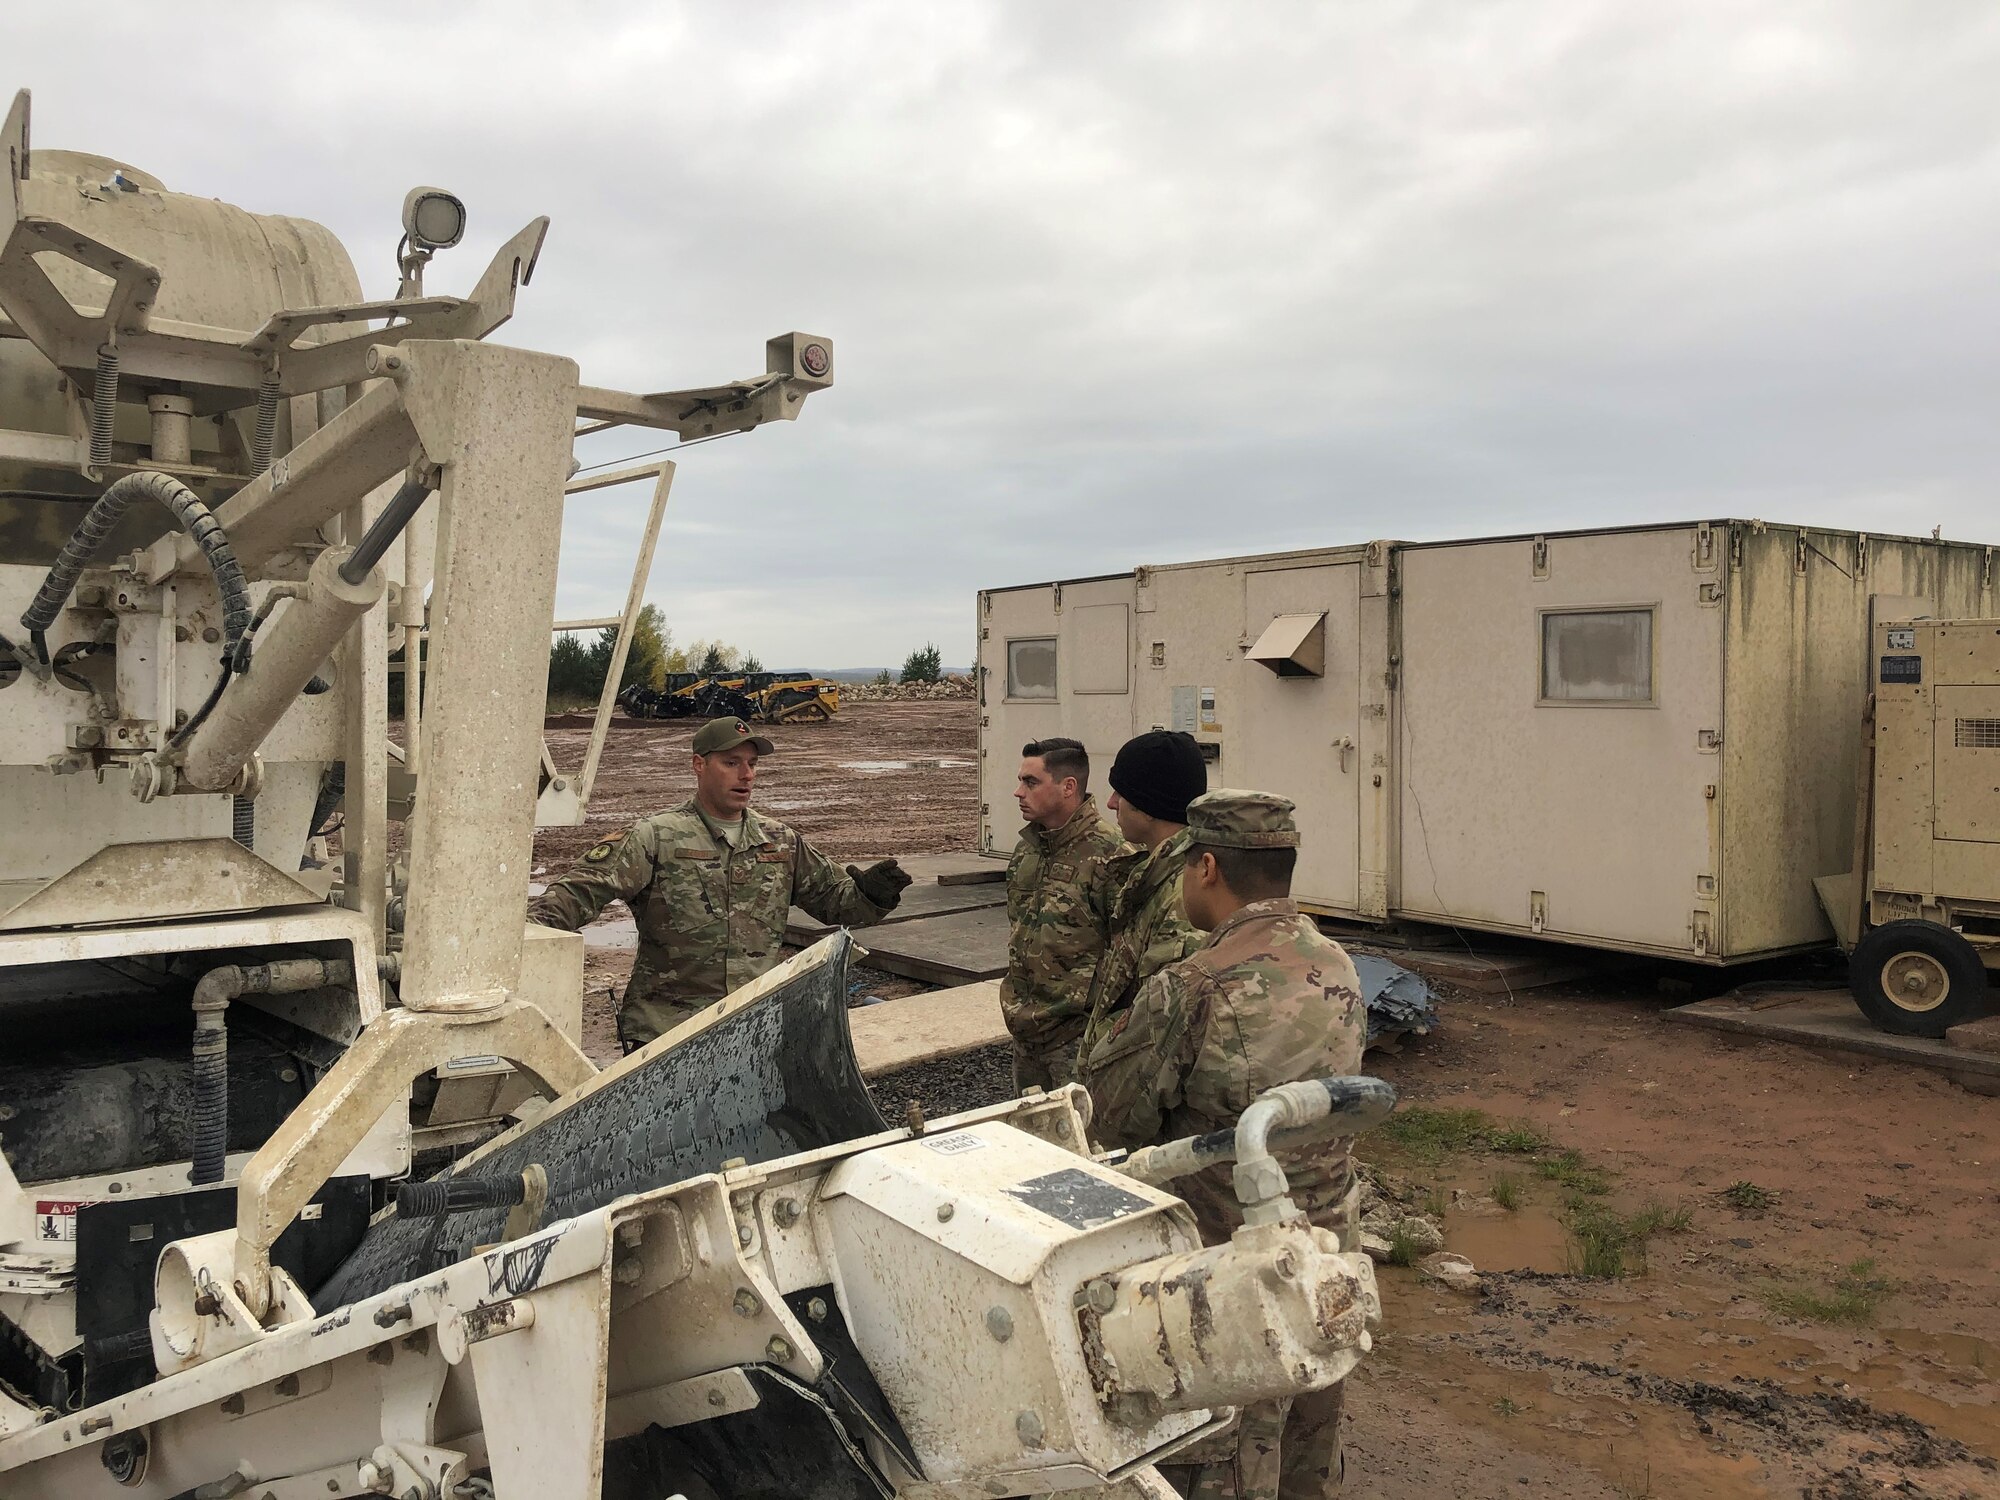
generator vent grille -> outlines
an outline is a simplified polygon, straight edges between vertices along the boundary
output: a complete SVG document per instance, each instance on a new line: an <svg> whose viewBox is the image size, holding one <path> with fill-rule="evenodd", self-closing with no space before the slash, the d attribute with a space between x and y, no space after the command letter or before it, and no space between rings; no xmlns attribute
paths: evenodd
<svg viewBox="0 0 2000 1500"><path fill-rule="evenodd" d="M2000 748L2000 718L1956 718L1954 729L1954 744L1956 748Z"/></svg>

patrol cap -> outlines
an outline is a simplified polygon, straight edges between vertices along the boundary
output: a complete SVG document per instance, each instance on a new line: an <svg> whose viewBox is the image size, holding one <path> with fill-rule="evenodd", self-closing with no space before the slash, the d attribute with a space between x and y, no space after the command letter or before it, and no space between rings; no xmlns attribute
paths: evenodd
<svg viewBox="0 0 2000 1500"><path fill-rule="evenodd" d="M1270 793L1249 790L1219 789L1201 795L1188 803L1187 830L1193 844L1227 848L1297 848L1301 839L1292 815L1295 804L1289 799Z"/></svg>
<svg viewBox="0 0 2000 1500"><path fill-rule="evenodd" d="M695 734L692 744L693 754L701 755L723 752L747 743L752 745L760 755L772 755L774 748L772 741L753 732L749 724L740 718L723 717L710 720Z"/></svg>

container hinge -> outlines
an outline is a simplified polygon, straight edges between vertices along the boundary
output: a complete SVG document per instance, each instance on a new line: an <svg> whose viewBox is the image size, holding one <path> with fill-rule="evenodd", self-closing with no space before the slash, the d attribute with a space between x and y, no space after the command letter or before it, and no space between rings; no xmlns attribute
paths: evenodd
<svg viewBox="0 0 2000 1500"><path fill-rule="evenodd" d="M1718 730L1710 729L1701 729L1697 735L1697 750L1703 753L1713 753L1719 750L1722 743L1722 735Z"/></svg>
<svg viewBox="0 0 2000 1500"><path fill-rule="evenodd" d="M1810 544L1805 533L1802 529L1795 537L1795 546L1794 569L1795 574L1803 575L1807 572Z"/></svg>
<svg viewBox="0 0 2000 1500"><path fill-rule="evenodd" d="M1530 897L1529 923L1531 932L1538 933L1544 931L1547 925L1547 897L1543 891L1531 891Z"/></svg>
<svg viewBox="0 0 2000 1500"><path fill-rule="evenodd" d="M1166 644L1163 640L1151 642L1150 665L1155 668L1163 668L1166 664Z"/></svg>
<svg viewBox="0 0 2000 1500"><path fill-rule="evenodd" d="M1711 607L1721 604L1723 597L1723 585L1719 582L1708 582L1700 585L1698 591L1698 602L1703 606Z"/></svg>
<svg viewBox="0 0 2000 1500"><path fill-rule="evenodd" d="M1538 536L1533 539L1532 548L1532 569L1534 577L1543 578L1550 576L1549 563L1549 547L1546 537Z"/></svg>
<svg viewBox="0 0 2000 1500"><path fill-rule="evenodd" d="M1052 588L1052 607L1054 612L1060 613L1062 609L1063 591L1061 584L1054 584Z"/></svg>
<svg viewBox="0 0 2000 1500"><path fill-rule="evenodd" d="M1690 927L1691 946L1696 954L1707 955L1713 953L1712 914L1704 909L1691 912Z"/></svg>
<svg viewBox="0 0 2000 1500"><path fill-rule="evenodd" d="M1712 523L1698 523L1696 528L1692 558L1692 566L1695 571L1702 572L1711 571L1715 568L1717 560L1714 530Z"/></svg>
<svg viewBox="0 0 2000 1500"><path fill-rule="evenodd" d="M1733 570L1741 567L1743 560L1743 540L1741 532L1733 527L1730 533L1730 564Z"/></svg>
<svg viewBox="0 0 2000 1500"><path fill-rule="evenodd" d="M1856 578L1865 577L1868 571L1869 551L1869 539L1867 533L1858 533L1856 540Z"/></svg>

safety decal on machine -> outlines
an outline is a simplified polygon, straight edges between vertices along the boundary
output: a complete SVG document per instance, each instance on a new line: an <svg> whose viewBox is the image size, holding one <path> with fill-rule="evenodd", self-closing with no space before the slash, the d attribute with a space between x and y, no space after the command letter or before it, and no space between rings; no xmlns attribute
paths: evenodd
<svg viewBox="0 0 2000 1500"><path fill-rule="evenodd" d="M1146 1199L1079 1168L1066 1168L1019 1183L1005 1190L1010 1197L1075 1229L1089 1229L1140 1212L1152 1206Z"/></svg>
<svg viewBox="0 0 2000 1500"><path fill-rule="evenodd" d="M987 1142L976 1136L962 1131L949 1134L923 1138L922 1144L937 1153L951 1155L985 1148Z"/></svg>
<svg viewBox="0 0 2000 1500"><path fill-rule="evenodd" d="M37 1200L35 1207L36 1219L35 1239L44 1242L74 1242L76 1237L77 1212L86 1203L76 1200Z"/></svg>
<svg viewBox="0 0 2000 1500"><path fill-rule="evenodd" d="M1922 655L1885 655L1880 658L1879 683L1894 683L1920 684L1922 680Z"/></svg>

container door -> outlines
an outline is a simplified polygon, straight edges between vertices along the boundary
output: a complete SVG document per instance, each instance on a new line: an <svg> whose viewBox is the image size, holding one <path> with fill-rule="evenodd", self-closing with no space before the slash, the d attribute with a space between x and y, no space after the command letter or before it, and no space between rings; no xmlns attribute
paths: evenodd
<svg viewBox="0 0 2000 1500"><path fill-rule="evenodd" d="M988 592L981 596L979 641L981 825L980 849L998 854L1010 853L1018 837L1019 818L1012 794L1024 743L1063 735L1083 742L1093 762L1092 787L1102 805L1111 760L1131 731L1132 695L1131 627L1134 579L1126 576Z"/></svg>
<svg viewBox="0 0 2000 1500"><path fill-rule="evenodd" d="M1362 769L1358 747L1360 563L1354 562L1245 572L1243 580L1243 663L1237 668L1235 702L1227 705L1225 767L1228 786L1279 793L1295 801L1303 840L1293 890L1302 903L1332 911L1353 912L1357 895L1357 788Z"/></svg>

